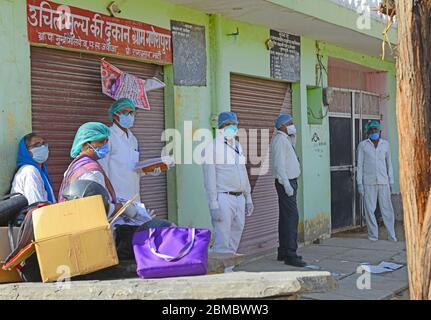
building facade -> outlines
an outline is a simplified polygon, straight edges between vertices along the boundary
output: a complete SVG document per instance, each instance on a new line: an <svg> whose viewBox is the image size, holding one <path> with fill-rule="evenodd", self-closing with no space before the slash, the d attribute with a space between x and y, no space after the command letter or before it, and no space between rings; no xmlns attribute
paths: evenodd
<svg viewBox="0 0 431 320"><path fill-rule="evenodd" d="M118 19L127 19L130 27L143 23L158 30L175 31L178 42L173 41L173 58L171 62L152 56L135 56L98 51L93 48L79 48L53 42L49 45L30 37L29 24L46 23L48 14L37 21L30 10L31 5L48 9L63 4L92 15L109 15L107 8L111 1L57 0L53 2L34 0L0 1L0 44L0 194L7 192L15 167L17 145L20 137L33 130L44 135L50 143L50 159L47 165L57 190L62 175L71 159L67 156L76 128L85 121L101 121L107 123L107 109L112 100L101 93L100 62L102 58L123 70L144 79L155 77L165 82L166 88L148 93L151 110L139 111L134 132L140 143L141 153L144 158L159 156L164 143L160 138L165 129L174 128L181 132L181 138L173 141L183 160L195 151L200 142L199 129L215 128L217 114L222 111L238 112L241 127L248 130L265 129L272 135L274 118L280 111L292 113L298 130L297 148L302 168L299 196L301 241L308 242L329 237L333 232L361 224L360 200L355 193L355 148L362 136L363 124L369 119L382 119L383 136L390 141L395 174L394 205L399 208L398 147L396 121L396 77L394 60L387 51L385 60L379 58L385 19L353 7L349 1L310 0L306 1L284 0L193 1L177 0L116 0L121 12L116 15ZM165 175L142 178L142 200L162 217L167 217L180 225L210 227L210 219L200 164L179 164ZM260 163L248 164L256 212L247 220L239 252L250 254L275 247L277 242L278 204L273 180L265 156L265 137L261 131L254 142L262 159ZM396 43L396 28L391 27L388 34L390 42ZM265 169L258 175L251 173L255 167ZM188 57L187 44L192 48Z"/></svg>

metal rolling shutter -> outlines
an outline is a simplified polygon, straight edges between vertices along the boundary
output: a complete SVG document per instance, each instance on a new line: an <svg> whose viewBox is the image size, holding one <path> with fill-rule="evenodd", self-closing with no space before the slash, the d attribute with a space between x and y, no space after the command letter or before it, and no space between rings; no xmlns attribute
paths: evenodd
<svg viewBox="0 0 431 320"><path fill-rule="evenodd" d="M274 119L281 112L287 112L291 113L292 106L291 97L291 87L289 83L265 80L237 75L231 75L231 110L237 113L239 118L240 128L251 129L270 129L269 137L271 140L274 129ZM253 254L263 250L276 247L278 242L278 199L271 171L270 163L268 163L269 169L265 175L258 176L250 174L251 164L248 158L247 169L249 173L250 182L252 187L252 197L254 202L255 210L253 214L250 218L246 218L246 224L240 245L239 252L247 254ZM261 156L261 139L259 134L257 141L257 154Z"/></svg>
<svg viewBox="0 0 431 320"><path fill-rule="evenodd" d="M33 131L43 135L50 144L50 158L47 164L57 195L64 172L71 161L69 153L75 133L79 126L85 122L92 121L99 121L109 125L107 111L112 99L102 94L100 78L100 56L45 48L31 47L31 54L32 120ZM164 128L164 94L163 90L149 92L149 99L151 106L151 111L144 111L140 110L137 114L133 132L138 139L142 158L159 157L162 148L161 135ZM158 177L145 177L141 179L141 197L148 208L155 209L159 217L167 218L167 188L166 175L162 174ZM144 79L149 77L158 76L163 71L161 66L111 58L106 59L121 69Z"/></svg>

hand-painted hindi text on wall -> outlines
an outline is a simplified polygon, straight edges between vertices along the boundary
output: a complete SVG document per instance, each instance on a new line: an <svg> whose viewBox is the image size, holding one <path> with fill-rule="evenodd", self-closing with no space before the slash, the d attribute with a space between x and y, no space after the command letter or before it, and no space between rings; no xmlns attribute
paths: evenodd
<svg viewBox="0 0 431 320"><path fill-rule="evenodd" d="M69 48L113 55L125 56L150 61L168 64L172 63L172 52L171 31L169 30L136 21L113 17L70 6L57 4L50 1L34 0L27 0L27 21L29 42L35 44L44 44L49 46Z"/></svg>

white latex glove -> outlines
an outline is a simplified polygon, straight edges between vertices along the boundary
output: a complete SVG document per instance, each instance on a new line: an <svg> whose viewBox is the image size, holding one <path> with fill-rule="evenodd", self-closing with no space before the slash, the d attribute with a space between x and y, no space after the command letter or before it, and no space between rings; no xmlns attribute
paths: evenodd
<svg viewBox="0 0 431 320"><path fill-rule="evenodd" d="M357 189L358 189L358 193L362 196L364 195L364 188L362 184L358 184Z"/></svg>
<svg viewBox="0 0 431 320"><path fill-rule="evenodd" d="M220 208L215 208L217 209L210 209L210 213L213 220L214 219L216 221L222 221L222 214Z"/></svg>
<svg viewBox="0 0 431 320"><path fill-rule="evenodd" d="M254 210L254 206L252 202L248 202L250 203L246 203L245 208L245 213L247 217L250 217L252 214Z"/></svg>
<svg viewBox="0 0 431 320"><path fill-rule="evenodd" d="M294 190L292 186L291 187L290 183L285 183L284 186L285 191L288 196L290 197L294 195Z"/></svg>
<svg viewBox="0 0 431 320"><path fill-rule="evenodd" d="M154 209L153 209L149 211L148 212L149 216L153 219L156 218L156 213Z"/></svg>

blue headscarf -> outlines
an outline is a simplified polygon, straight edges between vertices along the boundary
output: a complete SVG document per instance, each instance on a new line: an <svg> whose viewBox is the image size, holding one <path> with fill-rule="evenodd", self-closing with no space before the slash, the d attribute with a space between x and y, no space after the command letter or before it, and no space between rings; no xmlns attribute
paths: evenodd
<svg viewBox="0 0 431 320"><path fill-rule="evenodd" d="M48 195L48 201L52 203L54 202L52 187L52 182L50 178L45 164L42 165L41 169L38 164L32 157L26 146L25 142L25 138L21 138L18 149L18 154L17 165L20 167L24 165L31 165L35 167L39 171L44 182L44 187Z"/></svg>

